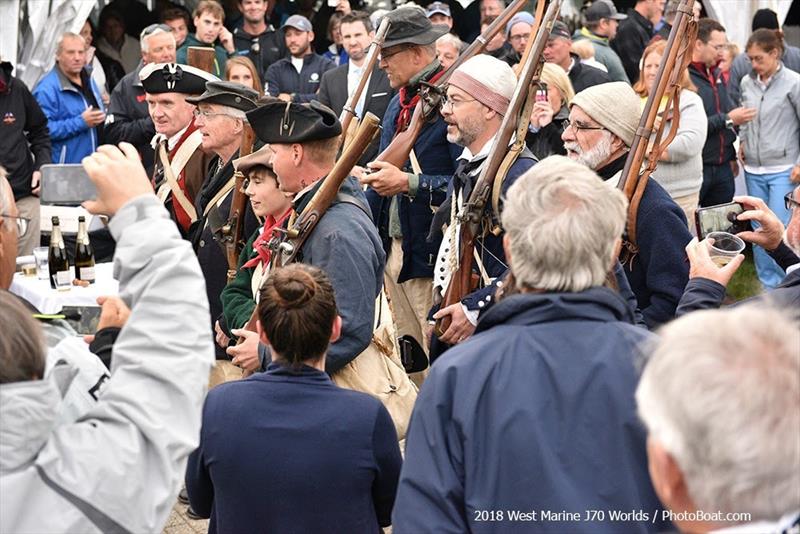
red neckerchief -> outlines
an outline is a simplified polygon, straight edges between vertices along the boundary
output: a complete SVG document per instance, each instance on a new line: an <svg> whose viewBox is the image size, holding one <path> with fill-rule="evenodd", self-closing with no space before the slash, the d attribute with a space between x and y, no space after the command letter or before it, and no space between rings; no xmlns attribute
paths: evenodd
<svg viewBox="0 0 800 534"><path fill-rule="evenodd" d="M173 199L172 206L177 222L184 232L188 232L191 222L191 218L183 208L180 203ZM176 143L172 150L169 151L169 160L172 161L179 148L194 131L198 129L196 125L193 117L188 127ZM195 200L189 196L185 183L185 167L176 179L179 186L191 203Z"/></svg>
<svg viewBox="0 0 800 534"><path fill-rule="evenodd" d="M399 97L400 111L397 118L396 125L396 133L406 129L410 123L413 111L420 99L419 88L419 84L413 91L413 95L409 100L409 90L408 86L401 87L399 91ZM433 84L442 76L445 70L439 67L439 70L434 73L430 78L424 81Z"/></svg>
<svg viewBox="0 0 800 534"><path fill-rule="evenodd" d="M288 218L292 211L291 207L277 220L271 215L267 216L262 232L256 239L253 244L253 248L257 255L244 264L242 268L253 268L260 264L266 265L270 262L271 251L267 245L272 237L273 229L283 225L284 221Z"/></svg>

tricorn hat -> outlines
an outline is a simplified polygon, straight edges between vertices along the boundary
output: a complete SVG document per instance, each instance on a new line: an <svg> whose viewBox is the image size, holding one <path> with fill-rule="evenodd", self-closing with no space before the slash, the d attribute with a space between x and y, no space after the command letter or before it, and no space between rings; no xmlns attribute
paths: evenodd
<svg viewBox="0 0 800 534"><path fill-rule="evenodd" d="M431 44L444 34L448 33L449 29L446 25L441 24L433 25L424 10L418 5L396 8L384 16L391 22L383 44L383 48L388 48L402 44L423 45Z"/></svg>
<svg viewBox="0 0 800 534"><path fill-rule="evenodd" d="M210 81L220 81L217 77L200 69L186 65L171 63L153 63L145 65L140 71L139 76L145 92L152 94L169 93L177 93L199 95L205 91L206 83Z"/></svg>
<svg viewBox="0 0 800 534"><path fill-rule="evenodd" d="M253 130L258 138L265 143L284 144L299 143L336 137L342 133L341 125L335 113L330 109L317 101L313 101L309 104L288 103L280 101L268 103L247 113L247 118Z"/></svg>
<svg viewBox="0 0 800 534"><path fill-rule="evenodd" d="M222 105L241 110L246 112L256 108L258 96L257 92L239 83L226 81L211 81L206 83L205 92L198 96L186 98L186 101L196 105L201 103Z"/></svg>

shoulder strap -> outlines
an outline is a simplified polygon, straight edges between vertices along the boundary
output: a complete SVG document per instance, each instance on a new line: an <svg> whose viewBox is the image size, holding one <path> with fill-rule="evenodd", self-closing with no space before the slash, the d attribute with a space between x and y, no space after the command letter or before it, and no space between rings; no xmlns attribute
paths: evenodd
<svg viewBox="0 0 800 534"><path fill-rule="evenodd" d="M184 210L189 216L192 223L197 220L197 214L195 208L188 199L178 183L167 156L165 142L159 143L158 152L159 157L164 170L164 175L175 200L179 203Z"/></svg>
<svg viewBox="0 0 800 534"><path fill-rule="evenodd" d="M491 230L493 234L498 235L502 231L499 225L500 217L500 210L499 203L503 184L510 168L520 156L525 159L536 159L532 152L526 146L524 136L513 144L506 155L498 171L498 175L494 181L491 200L493 220L496 222Z"/></svg>
<svg viewBox="0 0 800 534"><path fill-rule="evenodd" d="M353 205L357 207L368 216L371 221L372 219L372 215L369 209L356 197L347 193L340 192L337 194L336 203L345 203Z"/></svg>

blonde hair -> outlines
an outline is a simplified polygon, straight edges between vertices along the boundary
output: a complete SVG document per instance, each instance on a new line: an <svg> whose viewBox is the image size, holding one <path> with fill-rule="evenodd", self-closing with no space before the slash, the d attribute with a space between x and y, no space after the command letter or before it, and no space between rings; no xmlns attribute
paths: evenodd
<svg viewBox="0 0 800 534"><path fill-rule="evenodd" d="M253 82L253 89L260 95L264 94L263 86L261 82L260 77L253 62L247 57L243 56L234 56L227 59L226 63L224 79L226 80L230 80L231 71L233 67L237 65L245 67L250 71Z"/></svg>
<svg viewBox="0 0 800 534"><path fill-rule="evenodd" d="M662 56L662 62L665 55L667 42L663 40L659 40L651 43L645 50L640 61L640 75L638 80L633 86L633 90L640 96L644 97L648 96L647 88L644 79L644 66L649 55L656 53ZM686 69L681 72L679 80L679 86L683 89L697 92L697 89L691 81L688 69Z"/></svg>
<svg viewBox="0 0 800 534"><path fill-rule="evenodd" d="M541 80L549 86L555 87L560 93L563 101L561 106L569 106L575 95L575 92L566 72L559 66L551 63L545 63L542 70L541 76ZM559 110L553 110L556 112Z"/></svg>

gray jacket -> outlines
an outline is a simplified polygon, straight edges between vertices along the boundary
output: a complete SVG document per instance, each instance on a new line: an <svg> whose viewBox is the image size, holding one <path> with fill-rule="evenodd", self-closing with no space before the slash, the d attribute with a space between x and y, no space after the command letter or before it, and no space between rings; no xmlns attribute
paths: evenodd
<svg viewBox="0 0 800 534"><path fill-rule="evenodd" d="M120 295L133 310L114 347L111 378L95 406L73 423L58 425L59 405L76 372L70 365L57 366L47 379L0 384L0 532L28 533L57 532L161 532L174 504L189 454L198 445L202 403L214 354L202 273L189 243L182 239L163 206L153 194L130 200L111 220L110 231L117 242L114 273L120 284ZM182 328L174 328L178 317Z"/></svg>
<svg viewBox="0 0 800 534"><path fill-rule="evenodd" d="M728 93L735 108L741 105L741 82L746 76L752 72L752 67L746 52L741 52L733 61L730 68L730 76L728 84ZM800 48L795 47L790 45L786 45L781 59L785 67L796 72L800 72Z"/></svg>
<svg viewBox="0 0 800 534"><path fill-rule="evenodd" d="M742 126L740 132L740 138L744 148L745 160L748 165L761 166L786 165L787 168L800 163L800 74L790 70L781 64L780 68L770 81L765 90L757 81L753 72L746 76L741 83L743 106L757 108L757 114L754 120Z"/></svg>

